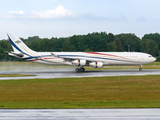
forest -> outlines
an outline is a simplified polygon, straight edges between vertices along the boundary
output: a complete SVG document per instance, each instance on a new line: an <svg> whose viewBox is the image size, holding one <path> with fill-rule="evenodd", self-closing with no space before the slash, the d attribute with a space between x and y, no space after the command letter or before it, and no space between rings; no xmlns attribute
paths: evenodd
<svg viewBox="0 0 160 120"><path fill-rule="evenodd" d="M155 33L145 34L141 39L134 34L129 33L125 34L125 33L115 35L111 33L102 32L98 33L99 32L92 32L94 33L89 33L86 35L74 35L69 37L55 38L53 37L49 39L47 38L41 38L38 36L28 37L27 39L21 38L19 39L23 40L23 42L27 44L27 46L36 51L50 52L62 52L60 51L67 52L93 52L91 51L98 52L119 52L128 51L128 44L130 47L130 51L133 52L141 52L148 53L154 56L154 57L158 57L160 52L160 35L159 33ZM12 51L11 45L8 39L6 40L0 40L0 61L22 61L21 59L9 56L5 51Z"/></svg>

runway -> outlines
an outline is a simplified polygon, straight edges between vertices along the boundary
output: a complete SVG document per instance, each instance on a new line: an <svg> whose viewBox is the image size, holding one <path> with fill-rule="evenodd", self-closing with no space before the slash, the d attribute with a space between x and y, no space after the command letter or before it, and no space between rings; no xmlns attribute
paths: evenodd
<svg viewBox="0 0 160 120"><path fill-rule="evenodd" d="M78 73L73 70L68 71L58 70L59 71L51 70L42 70L26 71L0 71L0 74L23 74L34 75L36 76L24 77L1 77L0 80L9 80L26 79L45 78L43 79L48 78L67 78L78 77L76 78L83 77L93 77L110 76L121 76L138 75L160 75L160 69L156 69L152 70L150 69L146 70L146 69L142 71L136 70L90 70L83 72L78 72Z"/></svg>
<svg viewBox="0 0 160 120"><path fill-rule="evenodd" d="M3 120L26 120L30 119L39 120L48 120L46 119L53 120L83 120L81 119L90 120L125 120L123 119L132 120L136 120L134 119L143 120L148 120L146 119L153 120L159 120L160 118L160 109L2 109L4 110L0 110L0 119Z"/></svg>

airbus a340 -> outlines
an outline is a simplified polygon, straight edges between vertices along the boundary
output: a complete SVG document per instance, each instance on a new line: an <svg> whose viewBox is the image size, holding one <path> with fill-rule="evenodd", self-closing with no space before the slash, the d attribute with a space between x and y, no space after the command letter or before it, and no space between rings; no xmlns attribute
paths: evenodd
<svg viewBox="0 0 160 120"><path fill-rule="evenodd" d="M9 55L27 60L33 62L46 64L55 65L67 65L76 66L78 67L74 70L77 72L81 72L85 71L84 66L88 66L98 68L102 68L103 66L114 65L140 65L139 71L140 70L141 72L142 68L141 68L143 64L147 64L155 61L156 59L151 55L146 53L136 52L37 52L32 50L24 44L24 42L17 37L14 33L7 33L8 37L13 49L13 51L8 52ZM102 44L104 43L99 43Z"/></svg>

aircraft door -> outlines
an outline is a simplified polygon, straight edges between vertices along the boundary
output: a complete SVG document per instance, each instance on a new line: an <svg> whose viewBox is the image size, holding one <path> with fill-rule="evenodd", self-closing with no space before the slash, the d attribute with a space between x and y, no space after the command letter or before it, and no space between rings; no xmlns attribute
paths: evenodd
<svg viewBox="0 0 160 120"><path fill-rule="evenodd" d="M145 59L143 54L142 56L141 54L141 60L144 60Z"/></svg>

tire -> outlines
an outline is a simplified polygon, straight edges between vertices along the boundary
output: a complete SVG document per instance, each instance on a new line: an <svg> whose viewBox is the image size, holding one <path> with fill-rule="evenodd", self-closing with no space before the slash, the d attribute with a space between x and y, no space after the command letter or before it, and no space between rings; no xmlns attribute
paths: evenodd
<svg viewBox="0 0 160 120"><path fill-rule="evenodd" d="M85 72L83 71L86 69L82 68L80 70L81 72Z"/></svg>
<svg viewBox="0 0 160 120"><path fill-rule="evenodd" d="M139 68L139 71L142 71L142 68Z"/></svg>
<svg viewBox="0 0 160 120"><path fill-rule="evenodd" d="M81 70L78 68L76 68L75 71L78 72Z"/></svg>

